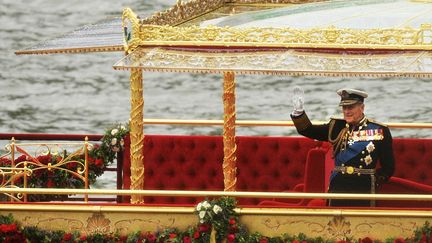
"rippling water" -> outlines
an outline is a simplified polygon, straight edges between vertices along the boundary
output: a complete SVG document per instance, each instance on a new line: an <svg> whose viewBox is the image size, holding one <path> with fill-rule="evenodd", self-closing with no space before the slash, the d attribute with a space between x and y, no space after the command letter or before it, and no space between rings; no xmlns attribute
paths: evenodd
<svg viewBox="0 0 432 243"><path fill-rule="evenodd" d="M176 0L119 0L115 1L97 0L90 1L76 0L65 1L39 0L28 1L20 0L1 0L0 9L0 68L0 133L102 133L105 128L116 122L126 122L129 118L129 80L127 71L114 71L111 66L123 56L121 52L65 55L61 54L38 56L16 56L13 52L43 40L72 30L83 25L96 22L110 16L120 17L123 7L130 7L142 16L170 7ZM368 116L383 122L431 122L432 118L431 100L432 86L431 81L426 79L401 79L397 78L379 79L327 77L252 76L238 76L237 83L237 119L275 120L288 120L291 110L290 93L293 86L301 86L305 91L305 106L310 117L316 120L325 120L339 112L336 90L342 87L352 87L361 88L369 92L370 96L366 103L366 112ZM222 119L222 77L218 75L155 73L144 73L145 118L212 119ZM197 127L145 126L145 134L221 134L221 127ZM296 135L294 128L245 127L236 129L239 135ZM408 130L392 129L393 137L432 137L432 129L414 129Z"/></svg>

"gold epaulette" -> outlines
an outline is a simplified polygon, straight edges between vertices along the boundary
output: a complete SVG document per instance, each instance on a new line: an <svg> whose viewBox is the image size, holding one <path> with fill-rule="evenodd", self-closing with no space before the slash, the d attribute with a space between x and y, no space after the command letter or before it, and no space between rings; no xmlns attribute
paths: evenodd
<svg viewBox="0 0 432 243"><path fill-rule="evenodd" d="M383 123L378 122L373 119L367 118L367 121L371 123L374 123L381 126L387 127L389 126Z"/></svg>

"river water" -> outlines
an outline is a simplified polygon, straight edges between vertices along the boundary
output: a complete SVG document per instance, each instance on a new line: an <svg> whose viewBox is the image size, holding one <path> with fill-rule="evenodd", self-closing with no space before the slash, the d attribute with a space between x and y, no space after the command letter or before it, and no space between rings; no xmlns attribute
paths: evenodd
<svg viewBox="0 0 432 243"><path fill-rule="evenodd" d="M97 0L90 1L76 0L63 1L45 0L0 0L0 68L0 133L88 133L101 134L108 127L117 122L125 123L129 118L130 106L129 75L128 71L114 71L112 65L124 55L120 52L107 53L38 55L28 56L16 56L13 52L43 40L110 17L120 17L123 7L130 7L141 16L147 16L153 12L163 10L173 5L176 0L119 0L115 1ZM237 119L248 120L288 120L291 109L291 91L294 86L301 86L305 92L305 107L312 120L326 120L331 116L339 113L338 103L339 99L335 91L342 87L352 87L366 90L370 96L366 102L366 115L382 122L432 122L431 81L427 79L390 78L380 79L328 77L303 77L246 75L237 77ZM200 119L223 119L222 90L222 76L213 74L144 73L145 118ZM222 127L193 127L159 126L145 126L145 134L222 134ZM241 127L236 130L239 135L296 135L294 128L278 127ZM432 129L392 129L393 137L432 137Z"/></svg>

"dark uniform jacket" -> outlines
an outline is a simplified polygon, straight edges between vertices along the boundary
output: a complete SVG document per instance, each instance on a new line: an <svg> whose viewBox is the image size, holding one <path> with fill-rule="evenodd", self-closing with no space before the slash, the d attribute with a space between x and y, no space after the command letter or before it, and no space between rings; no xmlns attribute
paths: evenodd
<svg viewBox="0 0 432 243"><path fill-rule="evenodd" d="M307 137L322 141L329 141L333 146L333 155L335 162L335 167L352 170L347 172L333 171L330 179L329 192L346 193L370 193L374 191L376 185L371 184L379 184L388 180L394 174L394 158L392 146L392 137L389 129L385 126L365 117L360 123L358 127L349 126L344 119L331 118L328 123L321 125L312 125L305 112L299 116L291 116L298 132ZM329 205L342 206L366 206L370 204L370 201L348 200L332 200ZM376 169L374 183L370 174L364 173L351 173L354 168L356 172L361 171L374 171L372 169Z"/></svg>

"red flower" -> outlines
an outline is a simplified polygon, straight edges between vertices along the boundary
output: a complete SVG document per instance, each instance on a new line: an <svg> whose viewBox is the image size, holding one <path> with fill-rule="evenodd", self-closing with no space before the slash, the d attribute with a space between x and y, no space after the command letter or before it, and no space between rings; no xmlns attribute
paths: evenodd
<svg viewBox="0 0 432 243"><path fill-rule="evenodd" d="M422 238L421 238L419 243L428 243L427 240L426 234L423 232L422 234Z"/></svg>
<svg viewBox="0 0 432 243"><path fill-rule="evenodd" d="M124 236L120 236L120 238L119 238L121 242L126 242L128 237L129 236L122 235Z"/></svg>
<svg viewBox="0 0 432 243"><path fill-rule="evenodd" d="M291 241L291 243L300 243L300 242L296 240L292 240L294 241Z"/></svg>
<svg viewBox="0 0 432 243"><path fill-rule="evenodd" d="M208 232L210 228L210 225L208 224L200 224L198 228L199 230L199 232Z"/></svg>
<svg viewBox="0 0 432 243"><path fill-rule="evenodd" d="M28 158L24 155L23 155L19 156L19 157L15 159L15 163L19 163L20 162L28 160L26 159Z"/></svg>
<svg viewBox="0 0 432 243"><path fill-rule="evenodd" d="M55 185L55 184L52 179L48 179L47 183L47 187L49 188L53 188Z"/></svg>
<svg viewBox="0 0 432 243"><path fill-rule="evenodd" d="M229 227L229 231L232 233L234 233L238 231L238 229L237 225L234 225Z"/></svg>
<svg viewBox="0 0 432 243"><path fill-rule="evenodd" d="M229 243L233 243L235 239L235 235L233 234L229 234L227 238L228 242Z"/></svg>
<svg viewBox="0 0 432 243"><path fill-rule="evenodd" d="M88 157L88 163L90 164L94 164L95 160L94 158L90 157Z"/></svg>
<svg viewBox="0 0 432 243"><path fill-rule="evenodd" d="M149 241L151 243L155 242L157 238L156 237L155 235L149 232L148 232L145 237L145 239Z"/></svg>
<svg viewBox="0 0 432 243"><path fill-rule="evenodd" d="M362 243L373 243L372 239L368 237L362 239L361 238L359 242Z"/></svg>
<svg viewBox="0 0 432 243"><path fill-rule="evenodd" d="M236 220L233 218L232 217L229 221L229 224L232 225L236 224Z"/></svg>
<svg viewBox="0 0 432 243"><path fill-rule="evenodd" d="M17 227L16 224L0 224L0 232L5 233L12 233L17 231Z"/></svg>
<svg viewBox="0 0 432 243"><path fill-rule="evenodd" d="M259 242L260 243L268 243L268 242L267 238L261 238Z"/></svg>
<svg viewBox="0 0 432 243"><path fill-rule="evenodd" d="M95 165L98 167L102 167L104 164L104 163L103 159L96 159L95 161Z"/></svg>
<svg viewBox="0 0 432 243"><path fill-rule="evenodd" d="M190 237L188 236L184 236L183 239L183 243L191 243L192 241Z"/></svg>
<svg viewBox="0 0 432 243"><path fill-rule="evenodd" d="M87 239L86 235L81 235L79 239L81 241L86 241Z"/></svg>
<svg viewBox="0 0 432 243"><path fill-rule="evenodd" d="M404 239L400 238L396 239L395 238L394 243L406 243L406 241Z"/></svg>
<svg viewBox="0 0 432 243"><path fill-rule="evenodd" d="M199 239L200 237L200 233L197 231L195 231L193 236L195 240L196 239Z"/></svg>
<svg viewBox="0 0 432 243"><path fill-rule="evenodd" d="M73 237L71 233L66 233L63 235L63 239L64 241L68 241L72 240L72 236Z"/></svg>
<svg viewBox="0 0 432 243"><path fill-rule="evenodd" d="M77 167L77 163L75 162L70 162L68 163L67 163L66 167L68 168L66 169L73 170Z"/></svg>
<svg viewBox="0 0 432 243"><path fill-rule="evenodd" d="M336 242L338 243L348 243L348 241L342 240L338 241Z"/></svg>
<svg viewBox="0 0 432 243"><path fill-rule="evenodd" d="M0 166L10 166L12 164L11 160L5 157L1 157L3 158L0 158Z"/></svg>
<svg viewBox="0 0 432 243"><path fill-rule="evenodd" d="M41 163L47 165L47 164L52 162L52 158L51 154L46 154L48 155L42 155L37 157L37 160Z"/></svg>
<svg viewBox="0 0 432 243"><path fill-rule="evenodd" d="M173 233L170 233L169 236L170 239L176 238L177 234Z"/></svg>

